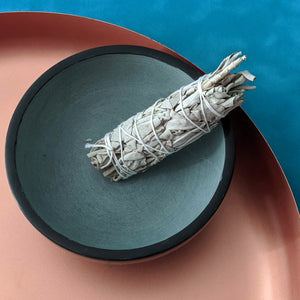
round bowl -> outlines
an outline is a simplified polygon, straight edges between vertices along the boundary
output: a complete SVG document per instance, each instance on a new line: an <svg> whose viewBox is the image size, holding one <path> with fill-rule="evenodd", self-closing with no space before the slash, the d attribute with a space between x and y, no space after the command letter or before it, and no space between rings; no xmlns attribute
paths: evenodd
<svg viewBox="0 0 300 300"><path fill-rule="evenodd" d="M123 120L153 104L158 98L165 97L180 87L189 83L203 74L189 64L168 54L145 47L121 45L91 49L72 56L55 65L41 76L29 89L23 97L15 111L8 130L6 144L6 164L9 183L20 208L31 223L43 234L58 245L81 255L104 260L127 261L154 256L178 246L193 236L207 223L223 200L231 180L234 164L234 140L228 116L211 132L184 149L170 156L146 172L117 183L113 182L106 178L92 166L86 155L88 150L84 148L87 137L95 141L114 128Z"/></svg>

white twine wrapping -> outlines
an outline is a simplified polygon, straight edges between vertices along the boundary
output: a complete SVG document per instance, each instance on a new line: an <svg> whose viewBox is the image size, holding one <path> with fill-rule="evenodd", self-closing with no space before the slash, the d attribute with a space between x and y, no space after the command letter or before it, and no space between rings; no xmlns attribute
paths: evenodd
<svg viewBox="0 0 300 300"><path fill-rule="evenodd" d="M179 89L168 97L157 100L152 106L123 122L115 129L94 144L86 143L85 148L92 148L87 156L91 159L91 163L99 170L104 170L103 175L117 181L144 171L167 156L181 149L203 135L210 132L217 124L220 119L227 115L229 111L243 103L243 91L255 88L242 84L248 80L254 81L255 77L247 71L240 72L236 74L230 74L230 71L237 67L246 57L236 58L242 53L238 52L231 55L224 59L216 71L205 75L188 85Z"/></svg>

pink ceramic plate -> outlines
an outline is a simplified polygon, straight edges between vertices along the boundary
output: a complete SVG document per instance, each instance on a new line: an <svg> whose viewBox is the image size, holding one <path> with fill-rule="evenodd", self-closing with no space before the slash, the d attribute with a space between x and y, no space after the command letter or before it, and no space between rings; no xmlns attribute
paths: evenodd
<svg viewBox="0 0 300 300"><path fill-rule="evenodd" d="M9 121L18 102L35 79L55 63L70 55L86 49L104 45L127 44L151 47L181 57L171 50L152 40L128 30L109 24L85 18L57 14L39 13L0 13L0 66L1 70L0 75L0 131L1 154L0 177L1 196L0 209L0 278L1 284L0 299L91 299L267 299L278 300L299 299L300 261L300 227L299 216L293 196L285 177L277 161L265 140L251 121L241 109L237 110L231 115L236 137L236 163L231 186L220 208L206 227L186 245L162 257L152 260L129 265L117 265L97 261L74 254L59 247L44 237L28 222L19 209L11 193L6 176L4 157L4 144Z"/></svg>

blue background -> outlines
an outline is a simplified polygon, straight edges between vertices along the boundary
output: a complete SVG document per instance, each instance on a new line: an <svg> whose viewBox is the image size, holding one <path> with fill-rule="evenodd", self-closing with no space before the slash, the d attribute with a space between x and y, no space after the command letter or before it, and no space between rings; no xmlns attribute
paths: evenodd
<svg viewBox="0 0 300 300"><path fill-rule="evenodd" d="M252 71L257 77L257 90L248 93L246 102L243 107L261 131L274 151L288 179L300 207L300 187L299 183L300 171L299 157L300 153L300 78L299 71L300 53L299 49L300 41L300 4L298 0L283 1L270 0L238 1L234 0L186 1L165 0L146 1L130 0L124 1L102 0L79 0L17 1L1 0L0 5L0 11L43 11L67 13L94 18L116 24L134 30L162 43L185 57L206 71L210 71L214 69L222 58L240 49L249 57L243 67Z"/></svg>

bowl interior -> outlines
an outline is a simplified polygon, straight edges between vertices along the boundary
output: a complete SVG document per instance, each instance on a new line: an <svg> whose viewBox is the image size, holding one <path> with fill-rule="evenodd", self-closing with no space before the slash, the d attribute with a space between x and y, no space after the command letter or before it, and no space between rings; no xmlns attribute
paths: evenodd
<svg viewBox="0 0 300 300"><path fill-rule="evenodd" d="M185 69L168 60L165 54L161 56L138 53L134 51L107 51L99 49L92 53L87 51L85 55L68 60L54 67L35 83L23 99L23 109L16 132L15 155L16 172L26 203L17 198L21 207L28 206L38 217L31 221L36 227L41 219L52 231L46 235L59 244L76 251L75 246L117 251L145 248L154 244L163 246L166 241L182 232L205 212L220 186L226 158L226 140L222 123L210 133L186 148L172 155L146 172L121 182L112 182L92 167L86 155L88 151L84 146L87 138L91 138L94 142L127 118L151 105L158 98L165 97L181 86L187 84L200 75L191 67ZM61 236L73 242L74 248L64 245L64 240L57 241L55 236ZM202 226L213 213L216 207L205 213ZM185 232L185 237L192 235ZM89 255L88 250L84 254Z"/></svg>

